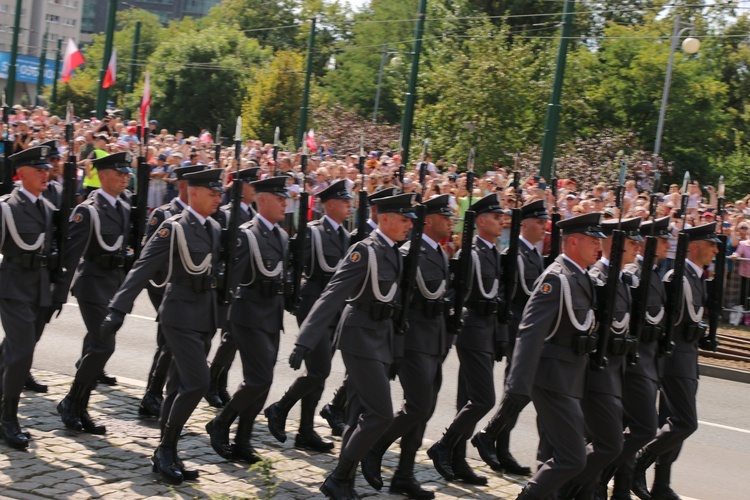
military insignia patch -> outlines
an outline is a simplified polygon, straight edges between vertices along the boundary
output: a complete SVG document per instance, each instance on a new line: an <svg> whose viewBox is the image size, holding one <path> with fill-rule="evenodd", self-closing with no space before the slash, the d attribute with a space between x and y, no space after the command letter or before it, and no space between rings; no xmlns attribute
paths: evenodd
<svg viewBox="0 0 750 500"><path fill-rule="evenodd" d="M547 294L551 293L552 289L552 285L548 283L543 283L540 288L540 292L543 294Z"/></svg>
<svg viewBox="0 0 750 500"><path fill-rule="evenodd" d="M152 217L150 220L150 225L156 225L156 224L158 221L156 217Z"/></svg>
<svg viewBox="0 0 750 500"><path fill-rule="evenodd" d="M170 232L169 228L164 227L166 228L161 229L158 234L159 237L164 238L168 236Z"/></svg>
<svg viewBox="0 0 750 500"><path fill-rule="evenodd" d="M76 223L80 223L83 219L83 215L79 212L74 216L74 222Z"/></svg>
<svg viewBox="0 0 750 500"><path fill-rule="evenodd" d="M355 251L355 252L352 253L350 257L351 262L357 263L361 258L361 254L360 253Z"/></svg>

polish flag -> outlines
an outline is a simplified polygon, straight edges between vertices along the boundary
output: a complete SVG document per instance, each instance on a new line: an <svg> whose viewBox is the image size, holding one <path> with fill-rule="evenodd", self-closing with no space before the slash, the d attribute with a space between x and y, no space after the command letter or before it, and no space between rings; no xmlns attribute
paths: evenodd
<svg viewBox="0 0 750 500"><path fill-rule="evenodd" d="M117 48L113 47L109 63L105 74L102 83L102 88L108 88L112 86L116 81L117 52Z"/></svg>
<svg viewBox="0 0 750 500"><path fill-rule="evenodd" d="M62 74L61 78L62 82L68 82L74 69L85 63L85 59L72 38L69 38L66 49L63 62Z"/></svg>
<svg viewBox="0 0 750 500"><path fill-rule="evenodd" d="M148 124L148 112L151 105L151 99L149 79L149 73L150 72L146 71L145 80L141 102L140 107L140 118L142 131L145 135L146 128Z"/></svg>
<svg viewBox="0 0 750 500"><path fill-rule="evenodd" d="M314 130L310 128L310 130L306 136L306 140L307 146L310 152L315 152L317 151L317 147L314 134Z"/></svg>

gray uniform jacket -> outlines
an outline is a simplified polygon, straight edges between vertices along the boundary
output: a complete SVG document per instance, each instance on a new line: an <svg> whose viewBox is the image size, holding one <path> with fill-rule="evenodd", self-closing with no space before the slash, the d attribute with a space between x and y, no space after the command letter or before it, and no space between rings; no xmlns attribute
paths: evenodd
<svg viewBox="0 0 750 500"><path fill-rule="evenodd" d="M337 326L334 343L340 350L363 358L376 360L388 364L392 363L394 330L392 320L377 320L372 318L368 309L376 299L373 293L368 270L368 247L373 250L377 267L377 284L382 294L387 294L393 283L399 283L403 263L400 253L390 246L377 232L372 232L369 237L351 247L332 278L302 324L296 343L311 349L317 345L322 335L328 334L328 327L343 307L343 312ZM361 296L355 300L351 300L364 286ZM400 300L397 292L394 301Z"/></svg>
<svg viewBox="0 0 750 500"><path fill-rule="evenodd" d="M285 274L284 270L279 277L273 279L265 277L258 271L257 266L262 266L269 271L274 270L280 261L285 266L288 256L288 234L282 229L278 228L278 236L256 215L251 221L240 226L238 249L237 248L238 261L235 269L240 283L246 286L240 286L237 295L230 308L229 317L230 324L236 324L249 328L271 333L277 333L283 330L284 294L268 296L263 293L261 281L274 281L277 287L284 282ZM251 260L251 251L248 238L245 232L252 232L256 239L262 262L256 262L254 256Z"/></svg>
<svg viewBox="0 0 750 500"><path fill-rule="evenodd" d="M63 187L61 183L55 180L53 180L48 182L47 189L41 193L43 197L54 205L56 209L60 209L62 205L62 199Z"/></svg>
<svg viewBox="0 0 750 500"><path fill-rule="evenodd" d="M217 212L211 215L212 218L218 222L223 229L228 228L228 222L231 217L232 204L231 202L220 207ZM239 226L253 219L257 213L250 204L248 207L248 212L240 208L239 213Z"/></svg>
<svg viewBox="0 0 750 500"><path fill-rule="evenodd" d="M183 283L192 278L182 263L177 245L177 238L172 246L173 225L180 225L184 232L190 257L195 264L199 264L208 254L212 255L212 270L217 270L220 228L216 222L208 218L211 229L211 235L195 216L186 209L180 214L174 216L161 224L154 237L147 243L138 259L110 303L110 308L125 313L130 312L134 301L149 280L168 267L170 258L172 258L172 272L169 283L165 287L164 297L159 307L157 320L164 325L179 329L213 333L217 326L217 289L197 293L192 286Z"/></svg>
<svg viewBox="0 0 750 500"><path fill-rule="evenodd" d="M519 242L519 252L518 256L521 260L523 265L523 275L520 274L521 269L519 269L518 280L522 280L529 291L533 292L535 282L545 269L543 260L541 256L523 242ZM511 309L514 320L512 324L518 325L524 309L531 295L527 295L519 281L516 285L511 303ZM510 334L515 335L515 330Z"/></svg>
<svg viewBox="0 0 750 500"><path fill-rule="evenodd" d="M606 354L608 361L607 366L602 370L590 370L588 381L587 390L622 398L622 380L625 370L625 355L614 355L610 352ZM617 288L615 298L615 303L611 308L614 321L622 321L632 308L630 289L620 278L617 282ZM602 283L607 283L608 270L603 261L599 260L590 268L590 274ZM611 331L610 344L615 337L623 338L626 333L618 335ZM601 293L604 294L604 287L600 286Z"/></svg>
<svg viewBox="0 0 750 500"><path fill-rule="evenodd" d="M123 249L127 247L130 230L130 206L120 198L117 207L112 206L97 190L92 195L73 210L69 222L68 242L63 260L64 267L69 270L62 282L54 286L53 301L62 303L66 302L68 290L73 279L73 295L79 300L106 305L117 291L125 278L124 267L112 267L101 260L107 256L119 254L120 259L124 256ZM111 252L102 248L99 243L89 207L93 208L98 214L100 231L103 242L109 246L113 245L122 234L122 244L118 250Z"/></svg>
<svg viewBox="0 0 750 500"><path fill-rule="evenodd" d="M689 342L684 335L685 328L693 323L685 307L686 303L685 298L682 303L682 317L675 320L680 319L675 328L673 338L675 345L671 356L660 359L661 375L698 380L698 339ZM706 295L705 282L687 262L684 274L688 281L692 294L692 308L696 313L706 302Z"/></svg>
<svg viewBox="0 0 750 500"><path fill-rule="evenodd" d="M0 266L0 298L11 299L35 304L39 306L47 306L51 305L50 282L50 274L47 267L42 267L38 269L24 269L21 263L11 262L29 252L21 249L13 241L4 222L0 219L0 230L4 237L4 242L0 250L4 257ZM3 198L11 211L19 237L26 244L32 244L36 242L40 234L46 234L42 249L34 253L48 254L52 250L53 242L53 217L54 207L48 202L42 198L44 205L44 213L23 194L16 188L11 194ZM0 217L4 209L0 208Z"/></svg>
<svg viewBox="0 0 750 500"><path fill-rule="evenodd" d="M638 345L638 362L633 366L627 366L627 372L645 377L653 381L658 381L658 365L657 361L658 341L645 342L641 340ZM656 269L652 269L652 274L647 295L647 313L653 317L659 314L660 310L666 304L666 293L664 285ZM638 260L634 263L626 266L625 271L634 275L640 280L642 272L642 261ZM662 319L661 324L663 325L667 320Z"/></svg>
<svg viewBox="0 0 750 500"><path fill-rule="evenodd" d="M497 314L491 314L487 315L479 314L473 306L478 300L484 300L479 291L476 279L476 272L473 268L472 288L462 315L462 331L456 338L456 347L475 351L495 353L496 341L508 341L508 334L507 325L500 325ZM498 280L499 286L496 298L499 302L504 302L505 296L501 276L501 261L499 253L475 236L473 247L478 254L481 271L482 282L486 293L490 291L494 280Z"/></svg>
<svg viewBox="0 0 750 500"><path fill-rule="evenodd" d="M547 390L577 398L584 397L589 356L576 354L572 346L573 338L589 333L578 330L571 321L564 304L557 330L551 338L546 340L554 332L560 310L561 284L560 275L565 276L569 285L573 311L577 322L583 323L589 310L594 311L597 306L593 280L561 255L554 260L535 288L523 314L513 354L513 361L506 385L509 393L530 396L534 385Z"/></svg>

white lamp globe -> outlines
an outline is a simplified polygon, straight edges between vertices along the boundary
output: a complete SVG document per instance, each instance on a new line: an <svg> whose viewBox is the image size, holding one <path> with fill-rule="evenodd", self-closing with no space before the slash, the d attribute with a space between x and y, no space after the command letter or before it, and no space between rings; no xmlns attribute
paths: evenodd
<svg viewBox="0 0 750 500"><path fill-rule="evenodd" d="M691 37L688 37L683 40L682 45L682 49L685 53L690 54L694 54L698 52L701 44L699 39Z"/></svg>

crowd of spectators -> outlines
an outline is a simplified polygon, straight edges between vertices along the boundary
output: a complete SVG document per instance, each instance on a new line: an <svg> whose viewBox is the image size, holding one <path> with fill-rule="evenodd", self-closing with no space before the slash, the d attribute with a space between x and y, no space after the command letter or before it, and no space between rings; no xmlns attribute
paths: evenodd
<svg viewBox="0 0 750 500"><path fill-rule="evenodd" d="M517 190L512 184L514 173L497 162L488 168L478 168L471 194L467 190L467 173L443 157L433 163L429 155L411 163L404 171L399 169L401 157L389 151L370 151L365 158L363 173L359 170L359 155L348 152L338 152L328 140L308 156L305 172L301 172L301 152L278 151L274 160L274 145L253 139L242 142L239 168L260 167L261 176L289 175L286 230L294 234L300 192L304 190L314 195L336 179L345 179L354 195L349 229L356 227L358 192L364 188L368 193L391 187L403 192L412 192L424 198L447 193L456 216L453 240L443 242L446 253L451 256L459 246L463 215L473 201L495 192L506 209L544 198L550 211L556 211L564 218L592 212L601 212L604 218L620 217L620 210L615 205L615 188L590 177L558 179L554 191L548 180L532 175L523 176ZM196 136L188 136L181 130L171 131L161 128L155 120L150 121L147 131L139 137L137 123L112 114L100 120L75 120L72 149L79 165L79 184L83 197L99 186L96 172L91 167L91 159L120 151L131 151L136 156L143 156L150 169L149 208L155 208L177 196L174 170L177 166L202 163L214 168L235 169L234 147L224 138L225 146L216 148L216 140L207 129ZM688 185L688 210L683 214L680 210L682 187L676 184L664 185L656 195L656 217L670 216L675 235L669 257L662 265L662 273L672 266L676 244L676 233L683 227L718 221L721 230L729 237L727 283L725 297L725 307L740 306L743 311L750 309L750 195L734 200L726 200L724 218L717 215L717 188L694 181ZM25 109L17 107L3 126L3 136L12 143L12 153L51 140L58 140L63 158L67 156L70 145L65 142L64 121L41 108ZM642 189L652 185L654 179L642 173L626 181L622 203L622 217L638 216L646 220L650 215L650 194ZM321 205L312 196L308 219L316 219L322 215ZM508 228L497 242L501 248L508 245L509 232ZM744 315L749 325L750 314Z"/></svg>

